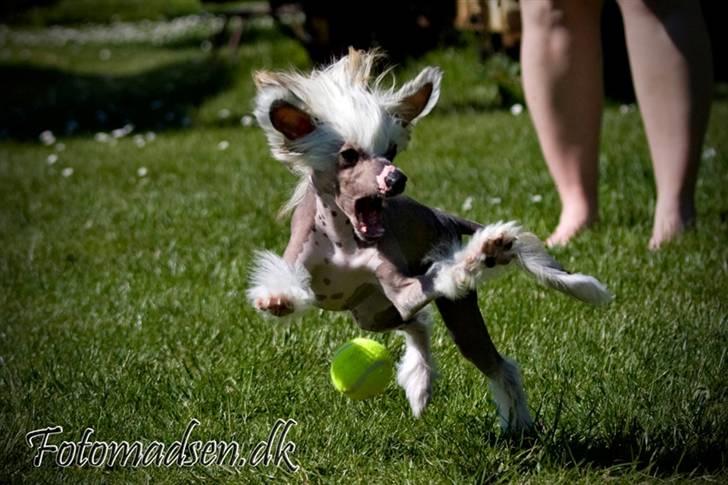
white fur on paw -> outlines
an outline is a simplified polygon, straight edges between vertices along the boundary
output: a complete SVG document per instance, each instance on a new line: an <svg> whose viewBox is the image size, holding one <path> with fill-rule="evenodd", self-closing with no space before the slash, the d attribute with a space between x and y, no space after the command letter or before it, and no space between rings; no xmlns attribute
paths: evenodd
<svg viewBox="0 0 728 485"><path fill-rule="evenodd" d="M466 295L469 291L475 287L476 283L475 279L465 269L463 264L458 264L451 261L442 262L434 263L429 272L435 273L434 284L435 291L444 296L452 300L456 300Z"/></svg>
<svg viewBox="0 0 728 485"><path fill-rule="evenodd" d="M462 259L467 262L475 263L477 267L472 268L477 272L478 279L483 276L481 273L485 271L491 272L496 269L497 265L507 264L515 255L512 247L513 243L521 230L516 222L512 221L506 223L500 222L483 227L474 234L465 249L463 250Z"/></svg>
<svg viewBox="0 0 728 485"><path fill-rule="evenodd" d="M247 297L251 304L264 313L281 317L302 311L309 307L314 300L314 295L309 286L310 276L306 269L301 266L293 267L280 257L268 251L261 251L256 253L256 257L251 270L250 282L251 286L246 292Z"/></svg>
<svg viewBox="0 0 728 485"><path fill-rule="evenodd" d="M434 289L444 296L453 300L461 298L470 291L476 288L481 281L499 275L503 267L516 255L512 247L515 240L521 229L515 222L500 222L482 228L475 233L465 247L455 251L449 256L435 262L430 270L434 275Z"/></svg>
<svg viewBox="0 0 728 485"><path fill-rule="evenodd" d="M410 404L412 412L415 417L419 417L430 401L432 388L432 371L431 366L418 352L413 349L408 349L398 367L397 380L399 386L403 388Z"/></svg>
<svg viewBox="0 0 728 485"><path fill-rule="evenodd" d="M254 301L254 305L258 310L269 313L274 316L283 317L295 312L295 307L291 299L284 295L272 295L259 298ZM265 289L259 289L260 291Z"/></svg>
<svg viewBox="0 0 728 485"><path fill-rule="evenodd" d="M499 372L490 379L490 387L498 412L499 420L501 428L504 432L516 432L526 430L532 427L533 423L527 404L527 399L522 387L520 373L517 366L513 361L506 359L503 363Z"/></svg>

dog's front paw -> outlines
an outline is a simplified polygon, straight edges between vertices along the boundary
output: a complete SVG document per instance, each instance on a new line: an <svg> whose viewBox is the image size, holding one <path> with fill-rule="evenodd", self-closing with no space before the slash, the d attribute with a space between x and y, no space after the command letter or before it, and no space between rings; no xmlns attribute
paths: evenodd
<svg viewBox="0 0 728 485"><path fill-rule="evenodd" d="M513 248L518 230L514 223L500 223L486 227L474 235L474 239L469 246L471 249L468 253L465 259L465 263L468 270L476 271L481 264L488 268L493 268L498 265L506 265L512 261L516 254Z"/></svg>
<svg viewBox="0 0 728 485"><path fill-rule="evenodd" d="M466 246L454 253L451 258L438 261L429 270L434 276L434 287L441 295L454 300L460 298L473 289L483 280L492 278L500 274L500 268L509 264L517 256L516 240L520 232L520 227L514 222L504 223L500 222L478 229Z"/></svg>
<svg viewBox="0 0 728 485"><path fill-rule="evenodd" d="M303 265L291 265L282 258L268 251L261 251L256 253L251 270L250 281L250 286L246 291L247 300L257 309L265 314L279 317L283 317L302 312L311 305L314 300L314 295L309 286L310 275Z"/></svg>
<svg viewBox="0 0 728 485"><path fill-rule="evenodd" d="M512 260L515 255L512 250L515 237L505 232L503 232L492 238L483 241L481 248L481 256L483 263L486 267L491 268L498 264L503 265L507 264Z"/></svg>
<svg viewBox="0 0 728 485"><path fill-rule="evenodd" d="M281 317L289 315L295 311L295 307L293 302L285 296L272 296L268 297L257 298L254 302L255 307L260 311L266 312L274 316Z"/></svg>

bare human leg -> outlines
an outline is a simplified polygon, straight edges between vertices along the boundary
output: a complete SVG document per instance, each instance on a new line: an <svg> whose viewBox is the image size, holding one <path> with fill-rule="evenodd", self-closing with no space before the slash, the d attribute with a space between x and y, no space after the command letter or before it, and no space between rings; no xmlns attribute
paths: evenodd
<svg viewBox="0 0 728 485"><path fill-rule="evenodd" d="M699 2L691 0L620 0L619 4L623 14L627 44L636 93L644 123L654 170L657 189L657 198L652 235L648 245L652 249L657 249L666 242L671 240L693 224L695 219L694 196L702 146L709 116L713 77L709 42Z"/></svg>
<svg viewBox="0 0 728 485"><path fill-rule="evenodd" d="M582 229L598 218L598 202L597 198L599 137L603 99L600 24L602 1L565 0L521 1L521 10L524 34L521 53L523 80L526 99L547 165L556 185L562 205L559 224L547 241L547 245L563 245Z"/></svg>

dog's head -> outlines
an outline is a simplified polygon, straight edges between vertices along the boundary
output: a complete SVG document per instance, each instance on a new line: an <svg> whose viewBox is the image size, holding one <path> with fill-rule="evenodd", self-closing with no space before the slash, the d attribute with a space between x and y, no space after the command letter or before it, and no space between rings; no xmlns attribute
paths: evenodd
<svg viewBox="0 0 728 485"><path fill-rule="evenodd" d="M350 50L347 56L325 68L308 74L257 72L254 78L258 89L255 112L258 123L264 129L274 157L290 165L298 174L309 176L317 191L335 197L336 203L348 218L361 239L372 240L383 235L382 214L384 199L402 193L407 177L391 163L396 154L406 148L411 127L432 110L438 99L442 72L437 68L427 67L414 79L398 89L380 87L386 73L372 80L371 73L374 63L380 56L375 52Z"/></svg>

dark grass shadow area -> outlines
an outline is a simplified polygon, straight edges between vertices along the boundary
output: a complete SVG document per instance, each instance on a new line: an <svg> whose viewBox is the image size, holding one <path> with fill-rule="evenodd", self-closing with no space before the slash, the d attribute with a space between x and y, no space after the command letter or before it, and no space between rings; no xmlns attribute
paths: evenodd
<svg viewBox="0 0 728 485"><path fill-rule="evenodd" d="M724 469L728 464L728 451L723 443L710 440L676 443L680 440L670 432L662 436L649 435L634 422L631 427L607 437L591 438L578 434L565 434L555 439L547 440L540 439L540 445L550 460L565 467L580 467L587 466L600 469L617 468L621 467L642 472L657 477L669 477L675 475L710 474ZM713 436L706 432L704 436Z"/></svg>
<svg viewBox="0 0 728 485"><path fill-rule="evenodd" d="M37 137L44 129L68 135L112 130L131 122L137 129L161 130L190 125L190 112L207 98L224 90L233 82L234 64L219 56L168 64L133 75L109 75L72 73L57 69L26 64L0 64L0 88L4 98L4 106L0 113L0 138L28 139Z"/></svg>

